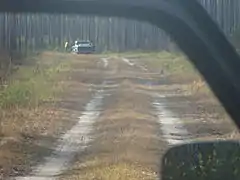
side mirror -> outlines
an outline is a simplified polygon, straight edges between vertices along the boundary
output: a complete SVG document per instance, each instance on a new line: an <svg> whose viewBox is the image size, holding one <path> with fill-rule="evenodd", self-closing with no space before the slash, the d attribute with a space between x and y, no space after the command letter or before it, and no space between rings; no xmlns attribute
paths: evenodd
<svg viewBox="0 0 240 180"><path fill-rule="evenodd" d="M235 141L216 141L214 142L205 142L185 144L174 147L167 151L162 160L162 170L161 172L162 176L161 180L229 180L240 180L240 143Z"/></svg>

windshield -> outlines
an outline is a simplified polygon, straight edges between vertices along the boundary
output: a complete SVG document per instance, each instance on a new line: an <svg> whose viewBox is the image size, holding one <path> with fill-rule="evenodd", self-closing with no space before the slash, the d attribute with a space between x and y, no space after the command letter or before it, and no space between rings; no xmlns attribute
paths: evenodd
<svg viewBox="0 0 240 180"><path fill-rule="evenodd" d="M89 42L79 42L76 44L88 45L92 43Z"/></svg>
<svg viewBox="0 0 240 180"><path fill-rule="evenodd" d="M221 105L215 97L204 80L167 33L148 23L120 18L61 14L0 14L0 59L0 169L0 179L28 177L33 180L40 178L50 178L58 180L96 180L155 179L160 177L160 161L165 151L172 146L185 142L204 140L229 139L240 139L238 131ZM240 21L239 12L240 4L238 0L206 1L201 2L221 28L232 43L238 50L240 39ZM93 45L87 39L93 40L95 49L86 48L82 51L74 47L75 42L79 45Z"/></svg>

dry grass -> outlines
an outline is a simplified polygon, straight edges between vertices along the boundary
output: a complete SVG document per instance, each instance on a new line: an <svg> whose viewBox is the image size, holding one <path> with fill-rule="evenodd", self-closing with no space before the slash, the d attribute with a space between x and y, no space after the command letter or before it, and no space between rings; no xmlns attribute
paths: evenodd
<svg viewBox="0 0 240 180"><path fill-rule="evenodd" d="M78 113L88 100L91 93L88 89L88 82L84 81L83 74L86 74L85 70L97 68L96 57L80 56L54 52L45 52L37 56L31 57L27 60L28 64L20 67L18 71L8 79L8 84L0 93L7 95L12 98L5 99L4 103L12 104L9 106L2 106L0 111L1 127L0 156L0 179L4 179L12 175L20 175L28 172L33 164L38 161L51 152L51 147L56 138L72 126L77 118ZM20 96L16 96L17 92L24 92L27 91L32 93L25 99ZM37 104L30 103L32 98L37 99ZM22 103L22 100L26 100L27 103Z"/></svg>
<svg viewBox="0 0 240 180"><path fill-rule="evenodd" d="M134 86L128 81L122 81L122 82L117 90L105 104L106 108L103 112L101 116L94 125L94 131L92 135L94 138L86 153L80 154L76 157L74 165L59 178L62 180L76 180L81 179L88 180L92 179L101 180L120 180L127 179L131 180L140 179L145 179L152 180L157 178L157 173L159 170L159 156L163 151L166 146L159 139L157 132L159 131L157 122L155 118L151 113L150 109L151 102L151 98L148 96L140 94L134 92Z"/></svg>
<svg viewBox="0 0 240 180"><path fill-rule="evenodd" d="M29 170L30 166L32 163L31 159L37 158L39 159L51 151L50 147L48 145L52 143L54 138L61 132L69 127L70 122L66 119L67 115L65 112L47 107L40 107L33 110L23 108L21 109L15 109L15 111L9 112L5 111L1 113L2 123L2 134L0 150L0 167L2 167L1 173L5 176L21 174L25 171Z"/></svg>
<svg viewBox="0 0 240 180"><path fill-rule="evenodd" d="M227 134L219 136L214 135L206 137L200 137L193 140L197 141L208 141L223 140L234 140L239 141L240 137L240 132L237 130L233 130L233 131Z"/></svg>
<svg viewBox="0 0 240 180"><path fill-rule="evenodd" d="M174 74L178 74L183 72L187 73L191 73L196 72L195 68L192 65L188 60L187 57L182 54L178 53L176 54L163 51L164 52L154 53L147 53L131 54L131 56L127 56L121 55L130 59L133 58L137 62L145 64L150 71L153 72L159 72L162 70L165 75Z"/></svg>
<svg viewBox="0 0 240 180"><path fill-rule="evenodd" d="M150 72L154 72L159 74L155 78L160 80L159 85L149 86L135 83L134 85L139 91L141 90L145 91L142 93L157 92L166 95L172 96L173 95L179 96L183 96L187 97L189 101L194 102L195 106L202 107L198 110L191 113L197 113L201 116L202 120L197 120L195 119L190 121L184 122L184 124L195 123L197 128L200 124L200 126L206 121L213 123L218 123L223 123L222 127L223 126L230 123L230 118L207 84L203 79L196 69L194 68L183 54L177 54L165 52L158 53L137 53L127 54L123 57L133 58L136 63L144 64ZM239 139L239 133L234 130L228 134L217 136L213 136L205 137L200 140L221 138L224 139ZM191 107L186 111L191 112ZM211 125L214 129L215 125L213 124ZM231 125L232 129L234 129L234 125ZM154 77L153 74L149 76Z"/></svg>
<svg viewBox="0 0 240 180"><path fill-rule="evenodd" d="M125 162L121 162L113 164L111 163L102 163L102 160L100 159L95 158L84 163L80 163L76 166L80 169L70 169L68 173L63 175L63 177L59 179L62 180L78 180L82 179L89 180L127 180L137 180L141 179L150 180L156 179L157 175L150 170L147 170L136 164L133 164Z"/></svg>
<svg viewBox="0 0 240 180"><path fill-rule="evenodd" d="M108 63L114 71L110 78L121 83L118 88L106 102L101 116L94 125L94 131L91 136L93 139L86 151L77 155L73 163L73 166L60 177L61 180L88 180L92 179L101 180L115 180L128 179L132 180L139 179L156 179L160 168L160 159L167 146L159 133L159 125L157 122L157 117L152 114L151 104L152 100L149 95L153 92L159 93L164 92L175 92L175 94L185 95L197 97L201 99L201 103L209 103L209 91L204 81L200 78L198 74L192 66L188 64L184 56L176 57L178 56L164 52L163 54L159 53L145 54L123 54L122 57L134 58L138 59L140 63L146 63L149 71L157 73L153 75L146 75L141 73L137 67L131 67L119 59L113 59ZM157 74L161 68L164 70L163 76L168 78L173 83L162 85L151 86L143 85L133 82L135 78L141 76L143 79L148 77L157 78ZM198 130L201 130L198 123L203 123L202 119L193 121L194 115L188 119L183 119L182 123L194 129L195 132L201 134ZM202 126L210 126L212 122L212 118L218 110L209 112L208 106L203 112L197 111L197 113L202 113L205 118L209 120L209 124L202 124ZM205 140L218 137L209 135L209 137L199 138L195 140ZM237 132L226 134L225 139L228 135L237 138ZM139 90L145 90L150 94L138 93ZM193 113L190 108L186 113ZM208 133L211 134L211 128Z"/></svg>
<svg viewBox="0 0 240 180"><path fill-rule="evenodd" d="M159 73L158 77L159 79L163 78L172 83L168 86L173 86L178 85L178 91L184 93L182 94L188 95L199 96L199 99L203 97L215 98L212 92L207 84L194 66L190 62L187 57L183 54L179 53L160 52L158 53L145 53L133 54L129 55L129 58L134 58L136 62L142 63L146 65L149 71ZM158 89L160 87L156 86L152 88ZM160 84L161 88L166 85Z"/></svg>
<svg viewBox="0 0 240 180"><path fill-rule="evenodd" d="M54 79L61 75L61 71L67 71L68 67L66 63L61 61L58 54L54 55L50 53L44 53L39 56L31 57L27 61L33 61L29 64L21 66L18 71L8 78L7 85L0 91L1 97L0 101L1 107L0 115L1 123L0 159L1 174L2 178L6 178L8 176L22 173L25 171L29 170L32 158L37 157L42 157L41 155L45 154L50 151L49 147L40 147L38 144L39 140L46 137L51 141L52 138L66 127L69 122L66 122L64 118L67 115L62 111L55 108L54 105L48 106L44 105L40 105L42 101L49 101L53 102L58 92L61 92L62 84Z"/></svg>

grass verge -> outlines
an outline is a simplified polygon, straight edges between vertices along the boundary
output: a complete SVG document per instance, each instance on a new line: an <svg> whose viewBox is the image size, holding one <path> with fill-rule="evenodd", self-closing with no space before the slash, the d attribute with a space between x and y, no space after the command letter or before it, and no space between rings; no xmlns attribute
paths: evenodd
<svg viewBox="0 0 240 180"><path fill-rule="evenodd" d="M35 56L29 57L26 62L30 62L19 67L17 72L8 78L7 82L0 90L0 120L1 125L0 144L0 179L5 179L10 176L20 175L28 171L33 164L33 159L38 160L45 154L51 151L49 144L52 143L56 134L63 130L69 122L62 118L67 116L65 112L57 108L54 104L61 97L59 96L65 89L64 85L60 79L63 79L70 70L70 61L66 61L66 55L59 53L45 52Z"/></svg>
<svg viewBox="0 0 240 180"><path fill-rule="evenodd" d="M57 93L63 89L59 86L59 82L54 81L60 73L69 69L69 65L68 62L64 62L58 59L48 59L47 56L42 56L40 57L32 57L31 60L35 62L35 66L24 66L19 69L9 80L6 86L1 89L0 94L0 108L14 108L21 107L36 108L42 100L43 101L55 98Z"/></svg>
<svg viewBox="0 0 240 180"><path fill-rule="evenodd" d="M185 85L184 90L184 91L189 94L195 94L193 95L200 94L213 96L210 89L198 71L192 64L188 58L183 54L178 52L178 53L169 52L165 51L161 51L163 52L141 53L130 53L122 54L120 55L130 59L134 59L136 62L144 64L151 72L156 72L162 75L169 80L167 81L173 84L183 84L187 85L187 89Z"/></svg>
<svg viewBox="0 0 240 180"><path fill-rule="evenodd" d="M114 180L135 180L142 179L149 180L156 179L157 175L150 170L146 172L146 168L144 168L136 164L126 163L128 162L108 163L103 163L102 160L98 160L96 157L95 159L91 160L88 161L83 164L79 163L75 169L70 169L65 175L64 173L60 179L61 180L71 180L75 179L76 180L80 179L89 180L95 179Z"/></svg>
<svg viewBox="0 0 240 180"><path fill-rule="evenodd" d="M185 96L190 101L194 103L198 108L197 112L201 114L205 120L212 121L212 118L209 118L209 115L217 114L218 118L214 119L216 124L222 121L227 122L231 122L230 118L227 113L213 93L207 83L202 77L198 71L191 63L189 59L184 54L180 53L175 53L163 51L162 52L146 53L141 52L139 53L127 53L122 55L137 63L142 64L147 68L149 72L155 72L154 76L160 83L149 88L146 86L139 86L140 89L154 90L162 93L171 94L176 94L179 96ZM233 128L235 130L224 136L220 136L224 139L236 139L240 137L239 132ZM235 125L231 124L233 127Z"/></svg>

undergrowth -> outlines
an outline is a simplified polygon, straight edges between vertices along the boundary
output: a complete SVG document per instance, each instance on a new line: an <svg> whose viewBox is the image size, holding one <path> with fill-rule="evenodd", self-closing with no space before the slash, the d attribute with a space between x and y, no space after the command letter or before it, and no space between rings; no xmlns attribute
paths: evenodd
<svg viewBox="0 0 240 180"><path fill-rule="evenodd" d="M170 52L166 51L154 52L144 52L138 51L140 52L128 52L120 54L116 56L132 59L130 58L133 58L135 62L140 61L140 63L146 64L148 68L150 68L156 72L160 72L166 76L170 78L170 80L181 82L189 85L189 87L187 91L192 94L201 94L212 95L210 90L207 84L198 71L190 61L183 53L179 52Z"/></svg>
<svg viewBox="0 0 240 180"><path fill-rule="evenodd" d="M41 101L43 101L56 98L56 93L62 89L55 80L60 72L66 70L69 66L67 62L64 62L58 59L43 59L40 57L33 57L31 61L35 61L34 65L20 67L18 71L9 79L7 85L1 89L0 94L0 108L12 108L21 106L22 107L29 107L33 108L38 106Z"/></svg>

